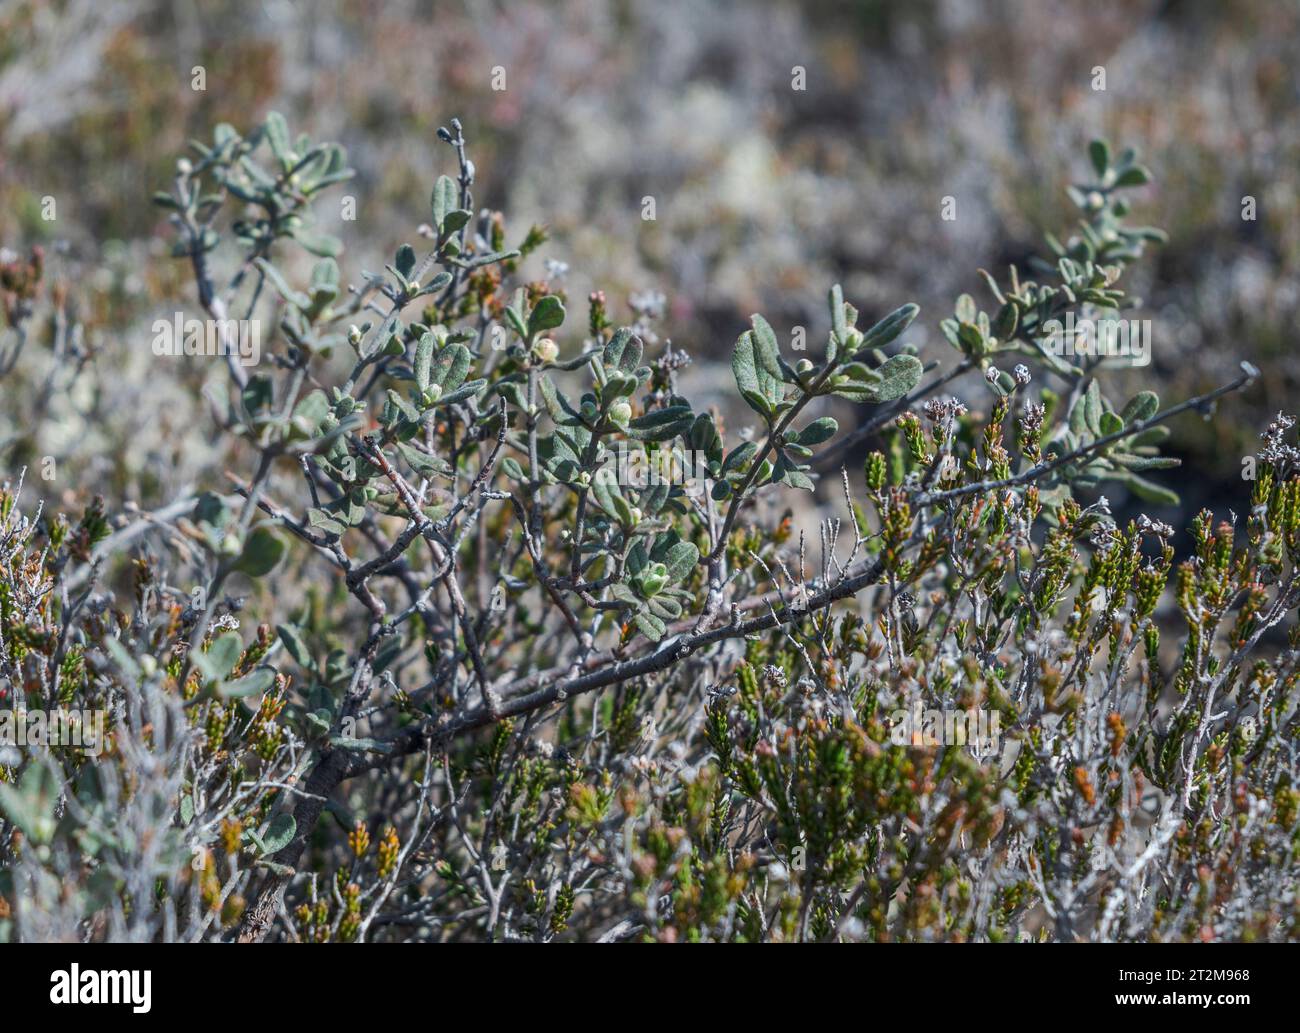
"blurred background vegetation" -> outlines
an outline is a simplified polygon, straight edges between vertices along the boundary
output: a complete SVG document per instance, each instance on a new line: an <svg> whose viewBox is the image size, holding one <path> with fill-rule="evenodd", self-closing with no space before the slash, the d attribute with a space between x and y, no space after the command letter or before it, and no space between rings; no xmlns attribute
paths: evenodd
<svg viewBox="0 0 1300 1033"><path fill-rule="evenodd" d="M356 169L357 220L341 221L337 195L320 203L321 227L344 239L344 280L378 268L427 218L428 191L437 173L454 171L436 126L460 116L479 172L476 202L506 211L512 242L536 221L553 233L527 271L542 277L547 259L566 263L569 296L605 289L615 318L629 321L628 296L651 290L665 295L662 334L695 358L684 385L699 406L730 394L724 361L752 311L763 311L782 335L803 324L815 349L825 329L825 289L838 280L869 322L907 300L923 307L911 339L946 366L958 359L936 330L961 291L981 295L980 266L997 273L1043 248L1042 231L1069 228L1068 181L1085 176L1084 145L1094 135L1140 149L1157 182L1139 193L1138 221L1167 228L1171 242L1134 270L1129 289L1145 298L1153 327L1152 365L1118 373L1117 399L1149 386L1169 402L1225 382L1247 358L1266 373L1247 393L1228 399L1213 423L1188 413L1174 427L1171 449L1186 465L1160 480L1183 493L1186 510L1246 504L1240 466L1273 411L1290 408L1300 367L1290 344L1300 302L1300 68L1300 4L1273 0L950 0L736 3L696 0L574 0L562 3L80 0L49 4L0 0L0 245L21 256L39 242L48 252L44 300L79 328L77 350L98 373L65 392L44 392L43 411L28 418L22 369L1 383L0 466L6 475L48 453L77 470L72 483L147 506L218 477L222 457L206 453L195 388L225 369L162 363L150 354L151 321L195 306L186 264L170 259L166 221L148 197L167 184L177 154L221 120L248 130L271 109L283 111L293 130L343 142ZM970 380L954 387L986 407L988 394ZM50 314L31 349L61 332ZM57 199L57 220L41 219L43 197ZM1242 220L1243 197L1256 198L1257 220ZM957 219L940 219L943 198L956 199ZM206 90L191 88L194 66L206 69ZM642 198L654 197L656 220L642 220ZM794 67L806 69L806 90L791 89ZM1094 67L1105 67L1105 91L1093 90ZM496 68L505 69L505 90L492 89Z"/></svg>

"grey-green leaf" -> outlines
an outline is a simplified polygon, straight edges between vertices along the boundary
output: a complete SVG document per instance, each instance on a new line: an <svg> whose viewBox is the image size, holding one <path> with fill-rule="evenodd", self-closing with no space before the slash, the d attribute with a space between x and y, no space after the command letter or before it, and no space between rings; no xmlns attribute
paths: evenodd
<svg viewBox="0 0 1300 1033"><path fill-rule="evenodd" d="M784 379L784 373L781 367L778 343L775 334L770 325L760 314L753 314L751 318L755 358L759 368L769 376L779 381Z"/></svg>
<svg viewBox="0 0 1300 1033"><path fill-rule="evenodd" d="M434 226L442 233L449 214L458 209L458 199L459 195L457 185L450 177L443 175L437 180L432 194L431 203L433 222Z"/></svg>
<svg viewBox="0 0 1300 1033"><path fill-rule="evenodd" d="M564 321L566 313L564 307L559 298L553 295L546 295L539 300L528 317L528 330L530 337L560 326Z"/></svg>
<svg viewBox="0 0 1300 1033"><path fill-rule="evenodd" d="M472 355L463 344L453 343L444 348L438 357L430 373L431 381L439 385L444 396L457 388L463 383L471 365Z"/></svg>
<svg viewBox="0 0 1300 1033"><path fill-rule="evenodd" d="M1094 170L1099 178L1104 176L1109 168L1110 158L1109 146L1104 140L1094 139L1089 145L1089 154Z"/></svg>
<svg viewBox="0 0 1300 1033"><path fill-rule="evenodd" d="M228 631L215 639L206 651L197 651L192 654L193 665L207 678L211 680L223 679L233 670L243 651L242 640L236 631Z"/></svg>
<svg viewBox="0 0 1300 1033"><path fill-rule="evenodd" d="M1137 496L1142 500L1156 504L1173 506L1179 504L1180 498L1176 493L1153 483L1135 474L1126 474L1121 481Z"/></svg>
<svg viewBox="0 0 1300 1033"><path fill-rule="evenodd" d="M1102 408L1100 389L1097 381L1093 379L1083 399L1085 427L1094 435L1098 435L1100 431L1100 420Z"/></svg>
<svg viewBox="0 0 1300 1033"><path fill-rule="evenodd" d="M833 437L838 429L837 421L832 417L827 416L817 419L791 437L799 444L806 446L819 444Z"/></svg>
<svg viewBox="0 0 1300 1033"><path fill-rule="evenodd" d="M268 527L262 526L253 530L249 536L234 569L246 574L251 577L258 578L265 576L279 563L286 550L284 542Z"/></svg>
<svg viewBox="0 0 1300 1033"><path fill-rule="evenodd" d="M628 436L638 440L656 442L669 440L679 434L685 434L690 428L694 415L690 407L686 405L678 405L649 412L630 421L628 428Z"/></svg>
<svg viewBox="0 0 1300 1033"><path fill-rule="evenodd" d="M296 831L296 819L285 811L273 817L265 834L261 837L265 853L269 855L276 853L290 843Z"/></svg>
<svg viewBox="0 0 1300 1033"><path fill-rule="evenodd" d="M408 244L403 244L396 250L395 267L404 279L408 279L416 266L416 255L414 249Z"/></svg>
<svg viewBox="0 0 1300 1033"><path fill-rule="evenodd" d="M414 370L417 384L421 391L427 390L431 381L430 376L434 351L436 343L432 333L426 333L421 336L416 348Z"/></svg>
<svg viewBox="0 0 1300 1033"><path fill-rule="evenodd" d="M669 550L664 560L667 571L667 577L670 584L678 582L689 576L699 559L699 550L693 543L683 541L676 544Z"/></svg>
<svg viewBox="0 0 1300 1033"><path fill-rule="evenodd" d="M314 666L314 661L299 629L294 624L284 624L277 627L277 635L294 661L307 670L312 670Z"/></svg>
<svg viewBox="0 0 1300 1033"><path fill-rule="evenodd" d="M1151 391L1141 391L1128 402L1121 413L1121 418L1126 426L1130 426L1135 423L1147 421L1159 411L1159 398L1157 394Z"/></svg>
<svg viewBox="0 0 1300 1033"><path fill-rule="evenodd" d="M635 620L636 625L646 637L652 641L657 642L662 639L666 630L665 622L647 611L642 611L636 615Z"/></svg>
<svg viewBox="0 0 1300 1033"><path fill-rule="evenodd" d="M218 685L217 694L224 698L240 698L266 692L274 683L276 672L268 667L258 667L248 674L234 681L223 682Z"/></svg>
<svg viewBox="0 0 1300 1033"><path fill-rule="evenodd" d="M898 308L882 319L865 332L862 348L880 348L890 343L905 331L919 313L919 306L913 303L908 303Z"/></svg>
<svg viewBox="0 0 1300 1033"><path fill-rule="evenodd" d="M881 402L893 401L904 396L915 388L923 373L923 365L919 359L910 355L897 355L892 357L875 371L881 378L881 382L874 390L875 400Z"/></svg>

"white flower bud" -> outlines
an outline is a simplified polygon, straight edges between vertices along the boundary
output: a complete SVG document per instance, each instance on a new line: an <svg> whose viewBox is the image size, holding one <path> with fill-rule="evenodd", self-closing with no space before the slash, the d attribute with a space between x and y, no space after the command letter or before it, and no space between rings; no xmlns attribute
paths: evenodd
<svg viewBox="0 0 1300 1033"><path fill-rule="evenodd" d="M538 360L544 363L549 363L553 362L558 358L559 350L557 343L552 338L544 337L535 342L533 349L534 353Z"/></svg>

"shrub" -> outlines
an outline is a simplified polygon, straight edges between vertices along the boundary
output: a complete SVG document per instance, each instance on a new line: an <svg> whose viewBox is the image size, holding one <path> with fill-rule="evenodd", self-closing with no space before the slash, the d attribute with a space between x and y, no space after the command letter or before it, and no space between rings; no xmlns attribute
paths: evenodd
<svg viewBox="0 0 1300 1033"><path fill-rule="evenodd" d="M78 714L92 749L47 741L0 754L0 932L18 939L554 940L1281 939L1296 935L1296 629L1300 486L1288 417L1270 424L1245 518L1194 520L1190 554L1178 560L1170 526L1147 517L1119 527L1098 485L1164 503L1170 493L1142 474L1176 463L1158 452L1170 418L1245 385L1253 369L1214 392L1164 409L1150 390L1117 405L1102 392L1100 358L1058 354L1053 322L1128 309L1122 274L1160 232L1127 224L1126 189L1150 178L1132 153L1091 145L1092 183L1070 189L1082 221L1049 262L986 281L989 312L964 295L940 327L958 357L934 376L902 340L918 309L906 304L871 325L832 287L826 350L791 365L762 315L736 340L730 368L759 432L739 435L677 392L684 351L646 348L650 313L619 327L596 292L578 329L560 281L521 282L520 263L546 239L540 228L512 237L499 213L474 209L475 173L459 123L441 131L459 171L435 182L422 251L403 243L384 271L345 288L336 259L342 245L313 224L312 201L350 175L342 148L293 137L275 114L247 136L221 124L160 194L231 384L214 413L231 446L230 483L124 524L93 500L76 521L24 505L17 477L0 505L0 665L12 711ZM40 260L4 267L7 321L22 335L41 275ZM793 492L816 490L820 470L829 474L816 542L779 511ZM254 356L236 322L274 310L275 329ZM943 388L968 369L984 372L982 402L943 397ZM867 443L861 482L837 465ZM824 409L862 410L848 435Z"/></svg>

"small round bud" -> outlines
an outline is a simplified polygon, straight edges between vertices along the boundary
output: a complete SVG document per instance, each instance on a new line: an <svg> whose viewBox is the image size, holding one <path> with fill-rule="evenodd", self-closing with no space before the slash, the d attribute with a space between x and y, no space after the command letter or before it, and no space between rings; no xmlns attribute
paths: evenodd
<svg viewBox="0 0 1300 1033"><path fill-rule="evenodd" d="M544 337L535 342L533 350L536 357L540 362L547 363L552 363L558 358L559 350L557 343L552 338Z"/></svg>
<svg viewBox="0 0 1300 1033"><path fill-rule="evenodd" d="M626 425L631 418L632 412L630 404L627 401L619 400L610 407L609 414L610 419L615 423L621 426Z"/></svg>

